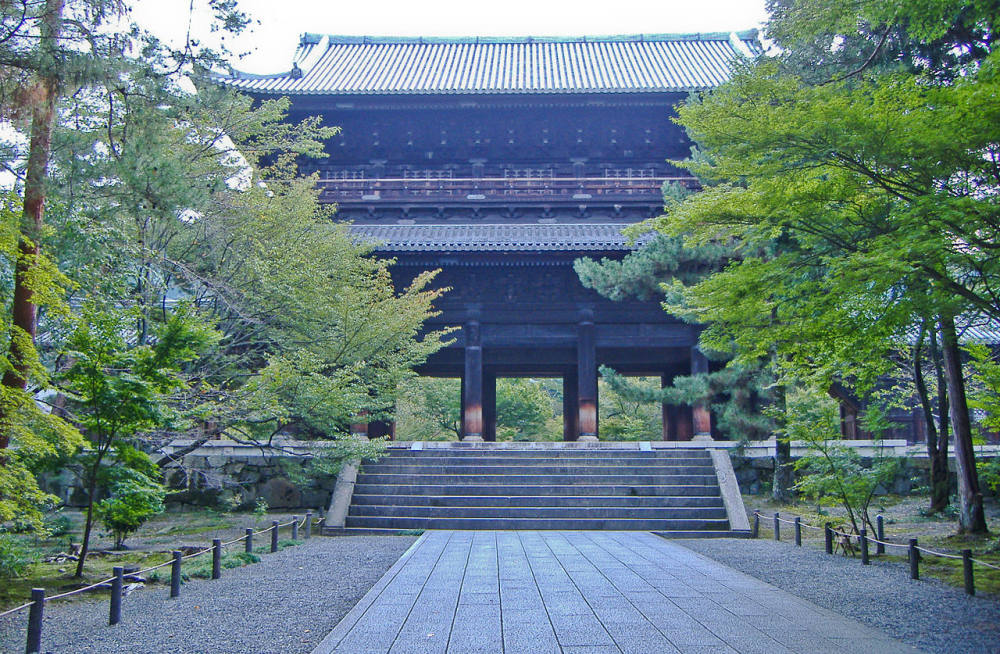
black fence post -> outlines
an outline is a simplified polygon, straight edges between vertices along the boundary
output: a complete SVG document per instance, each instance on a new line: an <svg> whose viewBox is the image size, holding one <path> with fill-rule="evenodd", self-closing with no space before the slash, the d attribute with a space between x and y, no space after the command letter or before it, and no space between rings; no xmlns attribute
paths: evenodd
<svg viewBox="0 0 1000 654"><path fill-rule="evenodd" d="M291 540L298 540L299 534L298 536L299 527L298 516L293 514L292 519Z"/></svg>
<svg viewBox="0 0 1000 654"><path fill-rule="evenodd" d="M113 567L113 576L111 588L109 626L115 625L119 623L121 618L121 607L124 567Z"/></svg>
<svg viewBox="0 0 1000 654"><path fill-rule="evenodd" d="M757 539L759 536L759 532L760 514L759 510L754 510L754 519L752 533L752 538Z"/></svg>
<svg viewBox="0 0 1000 654"><path fill-rule="evenodd" d="M221 578L222 540L217 538L212 540L212 571L211 576L212 580Z"/></svg>
<svg viewBox="0 0 1000 654"><path fill-rule="evenodd" d="M975 595L975 588L974 583L972 554L971 549L963 549L962 553L964 580L965 592L969 595Z"/></svg>
<svg viewBox="0 0 1000 654"><path fill-rule="evenodd" d="M797 515L794 519L795 541L795 546L801 546L802 543L801 538L801 518Z"/></svg>
<svg viewBox="0 0 1000 654"><path fill-rule="evenodd" d="M910 578L914 580L919 580L919 559L920 557L918 549L918 540L912 537L909 541L909 548L908 552L910 568Z"/></svg>
<svg viewBox="0 0 1000 654"><path fill-rule="evenodd" d="M38 654L41 650L41 637L45 599L45 588L33 588L31 592L31 600L33 603L29 610L28 624L25 654Z"/></svg>
<svg viewBox="0 0 1000 654"><path fill-rule="evenodd" d="M278 536L279 524L277 520L273 520L271 528L271 547L270 551L273 553L278 551Z"/></svg>
<svg viewBox="0 0 1000 654"><path fill-rule="evenodd" d="M831 525L832 523L826 522L824 527L825 539L825 550L827 554L833 554L833 535Z"/></svg>
<svg viewBox="0 0 1000 654"><path fill-rule="evenodd" d="M178 551L173 551L172 554L173 559L171 567L171 582L170 597L173 598L179 597L181 581L181 572L182 552Z"/></svg>
<svg viewBox="0 0 1000 654"><path fill-rule="evenodd" d="M774 513L773 527L774 541L780 541L780 529L779 512Z"/></svg>
<svg viewBox="0 0 1000 654"><path fill-rule="evenodd" d="M862 565L870 565L869 552L869 543L867 535L867 530L863 528L860 531L860 535L861 559Z"/></svg>
<svg viewBox="0 0 1000 654"><path fill-rule="evenodd" d="M245 552L249 554L253 552L253 528L245 528Z"/></svg>
<svg viewBox="0 0 1000 654"><path fill-rule="evenodd" d="M876 554L879 555L885 554L885 546L883 543L885 539L884 534L884 519L881 514L876 516L876 537L879 542L876 543Z"/></svg>
<svg viewBox="0 0 1000 654"><path fill-rule="evenodd" d="M312 515L312 511L306 513L306 518L304 526L304 539L311 539Z"/></svg>

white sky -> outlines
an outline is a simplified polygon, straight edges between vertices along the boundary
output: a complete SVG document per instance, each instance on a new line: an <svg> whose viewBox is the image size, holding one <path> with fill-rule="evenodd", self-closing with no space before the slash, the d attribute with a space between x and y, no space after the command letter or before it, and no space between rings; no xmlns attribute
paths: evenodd
<svg viewBox="0 0 1000 654"><path fill-rule="evenodd" d="M251 30L230 46L231 51L251 53L232 64L239 70L261 74L287 71L290 67L293 53L301 33L312 32L345 35L395 36L564 36L735 31L759 27L766 17L763 0L619 0L603 3L563 0L360 0L336 2L329 0L240 0L239 5L256 20ZM189 0L135 0L134 20L166 39L182 39L187 29ZM212 39L203 25L194 24L192 33L203 39Z"/></svg>

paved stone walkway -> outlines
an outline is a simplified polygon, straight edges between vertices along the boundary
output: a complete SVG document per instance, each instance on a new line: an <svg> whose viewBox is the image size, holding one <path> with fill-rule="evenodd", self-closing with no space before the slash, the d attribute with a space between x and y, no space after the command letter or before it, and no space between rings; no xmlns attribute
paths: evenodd
<svg viewBox="0 0 1000 654"><path fill-rule="evenodd" d="M432 531L425 534L320 644L313 654L531 653L597 654L646 653L724 654L868 651L883 654L917 651L865 626L646 532Z"/></svg>

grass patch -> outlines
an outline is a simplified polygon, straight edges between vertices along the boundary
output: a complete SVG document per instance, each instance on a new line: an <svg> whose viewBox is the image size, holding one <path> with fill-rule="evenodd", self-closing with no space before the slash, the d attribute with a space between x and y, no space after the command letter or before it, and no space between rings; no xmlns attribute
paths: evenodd
<svg viewBox="0 0 1000 654"><path fill-rule="evenodd" d="M942 581L954 587L964 589L964 569L962 560L945 558L921 553L919 572L921 579L932 578ZM977 595L987 595L1000 596L1000 570L995 570L973 563L975 591ZM1000 557L987 555L974 554L973 558L989 562L994 565L1000 565ZM906 556L886 555L878 558L899 563L903 565L908 565L908 560Z"/></svg>
<svg viewBox="0 0 1000 654"><path fill-rule="evenodd" d="M994 500L987 507L987 518L993 533L989 535L956 535L957 521L952 513L926 514L926 498L918 495L903 497L890 495L878 498L873 515L880 512L885 518L885 540L905 545L910 538L917 538L921 547L956 555L963 549L971 549L973 558L1000 566L1000 544L996 536L1000 522L1000 512ZM773 514L778 511L784 520L799 516L803 522L821 527L826 521L836 526L846 524L845 512L839 507L818 507L814 504L800 503L776 503L768 497L746 495L743 499L753 525L753 509L761 510L759 539L773 540ZM921 578L935 578L958 588L965 588L962 561L925 554L921 554L920 571ZM974 564L974 576L977 595L1000 596L1000 571ZM803 545L820 548L824 546L824 531L802 528ZM874 542L870 547L872 557L908 565L905 549L888 548L889 554L876 557ZM794 525L782 522L780 526L782 542L791 543L794 536Z"/></svg>
<svg viewBox="0 0 1000 654"><path fill-rule="evenodd" d="M212 570L212 561L210 553L194 559L186 566L182 563L181 574L182 581L188 581L193 578L210 579ZM261 562L261 557L254 553L235 552L231 553L224 553L220 563L222 569L234 569ZM147 576L147 580L153 583L169 583L171 575L170 568L164 567L153 571Z"/></svg>
<svg viewBox="0 0 1000 654"><path fill-rule="evenodd" d="M419 536L424 533L424 529L406 529L398 532L398 535L407 536Z"/></svg>
<svg viewBox="0 0 1000 654"><path fill-rule="evenodd" d="M169 511L149 521L127 544L135 549L118 552L102 551L111 545L105 534L95 531L83 578L73 578L77 562L46 563L42 560L48 555L68 551L71 542L79 542L82 525L82 513L77 510L64 510L58 515L71 531L60 529L57 537L41 539L33 535L9 534L20 545L30 549L32 562L21 575L0 579L0 610L24 603L30 595L31 588L42 587L51 595L109 578L115 566L146 568L171 560L170 551L185 546L207 547L211 538L232 539L243 535L244 528L260 524L265 519L251 513L226 513L210 510L184 511ZM211 577L211 554L185 560L182 569L186 577ZM240 567L256 561L242 560L246 555L234 552L223 556L223 567ZM269 533L255 536L256 543L264 543L250 557L259 560L259 554L269 553ZM149 573L151 582L169 582L169 567ZM265 516L285 523L290 516L281 513ZM300 542L283 538L279 543L279 550ZM93 593L89 592L74 597L90 597ZM243 549L238 544L231 549Z"/></svg>

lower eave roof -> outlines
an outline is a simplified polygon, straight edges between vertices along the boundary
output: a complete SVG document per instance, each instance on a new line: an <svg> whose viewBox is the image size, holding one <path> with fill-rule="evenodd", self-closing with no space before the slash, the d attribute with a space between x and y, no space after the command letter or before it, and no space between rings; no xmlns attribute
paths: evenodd
<svg viewBox="0 0 1000 654"><path fill-rule="evenodd" d="M573 251L630 251L638 247L622 234L623 224L589 223L570 224L395 225L350 225L349 230L359 240L374 244L377 251L398 252L482 252Z"/></svg>

